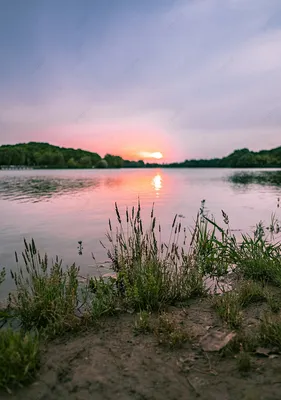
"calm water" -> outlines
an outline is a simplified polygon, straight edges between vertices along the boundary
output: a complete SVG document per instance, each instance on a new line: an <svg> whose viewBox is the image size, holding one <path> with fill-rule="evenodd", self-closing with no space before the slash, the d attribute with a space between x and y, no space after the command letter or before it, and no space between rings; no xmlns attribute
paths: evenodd
<svg viewBox="0 0 281 400"><path fill-rule="evenodd" d="M23 238L29 239L34 238L39 249L53 257L57 255L63 258L66 264L76 262L81 268L81 274L86 275L96 273L91 254L92 251L99 262L106 262L106 253L98 241L102 240L106 243L105 234L107 230L109 217L115 220L114 201L118 203L120 210L124 212L126 205L130 207L137 204L138 195L140 197L144 218L147 222L153 201L163 231L168 235L170 231L170 226L175 213L185 216L183 222L188 226L192 225L202 199L206 199L207 207L220 223L221 221L221 208L229 214L232 229L248 231L260 220L269 222L271 213L276 211L277 199L280 195L280 189L275 187L257 186L236 186L230 183L225 178L234 171L218 169L181 169L165 170L145 169L143 170L85 170L75 171L71 170L61 171L0 171L0 214L1 221L0 240L0 265L15 269L14 251L21 252L23 248ZM1 293L1 297L6 296L11 288L12 283L9 276ZM78 240L83 240L83 255L78 255Z"/></svg>

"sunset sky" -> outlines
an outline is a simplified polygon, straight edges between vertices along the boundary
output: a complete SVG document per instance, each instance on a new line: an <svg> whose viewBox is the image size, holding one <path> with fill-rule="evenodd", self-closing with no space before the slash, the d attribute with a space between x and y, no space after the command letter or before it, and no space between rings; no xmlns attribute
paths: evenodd
<svg viewBox="0 0 281 400"><path fill-rule="evenodd" d="M41 141L63 146L87 149L103 155L107 152L133 159L149 153L163 153L165 161L182 160L189 158L206 158L226 155L236 148L248 147L254 150L281 146L281 0L0 0L0 144L34 141Z"/></svg>

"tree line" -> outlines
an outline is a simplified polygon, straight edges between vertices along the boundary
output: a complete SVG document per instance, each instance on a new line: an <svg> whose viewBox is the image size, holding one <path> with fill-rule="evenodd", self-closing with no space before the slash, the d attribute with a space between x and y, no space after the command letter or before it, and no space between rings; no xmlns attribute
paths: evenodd
<svg viewBox="0 0 281 400"><path fill-rule="evenodd" d="M146 163L142 160L136 161L124 160L122 157L108 154L102 159L100 155L96 153L79 149L65 148L51 145L47 143L30 142L21 144L0 146L0 165L5 166L18 165L39 168L142 168L154 168L158 167L173 168L276 168L281 167L281 147L270 150L264 150L257 152L253 152L246 148L237 150L227 156L222 158L185 160L184 162L166 164L152 163Z"/></svg>
<svg viewBox="0 0 281 400"><path fill-rule="evenodd" d="M81 168L106 167L119 168L123 166L123 160L121 157L108 154L102 159L100 155L96 153L79 149L63 148L45 143L30 142L25 144L7 145L0 146L0 165L6 166L17 165L42 168Z"/></svg>

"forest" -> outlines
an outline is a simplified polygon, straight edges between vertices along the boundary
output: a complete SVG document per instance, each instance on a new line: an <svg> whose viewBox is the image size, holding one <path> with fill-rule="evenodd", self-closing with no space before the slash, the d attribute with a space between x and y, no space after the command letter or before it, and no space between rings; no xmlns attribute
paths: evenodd
<svg viewBox="0 0 281 400"><path fill-rule="evenodd" d="M269 150L262 150L258 152L253 152L246 148L236 150L227 156L222 158L204 159L192 159L177 163L164 164L154 163L146 163L142 160L136 161L125 160L119 156L108 154L103 158L97 153L79 149L65 148L52 145L47 143L30 142L13 145L4 145L0 146L0 166L26 166L34 168L134 168L155 168L159 167L170 168L277 168L281 167L281 147Z"/></svg>

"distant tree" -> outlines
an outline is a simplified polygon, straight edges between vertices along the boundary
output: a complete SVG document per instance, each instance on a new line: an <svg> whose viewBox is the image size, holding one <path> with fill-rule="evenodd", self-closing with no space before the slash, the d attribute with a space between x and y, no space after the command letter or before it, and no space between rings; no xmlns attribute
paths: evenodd
<svg viewBox="0 0 281 400"><path fill-rule="evenodd" d="M74 159L73 157L71 158L67 161L67 166L70 168L77 168L78 164L77 163Z"/></svg>
<svg viewBox="0 0 281 400"><path fill-rule="evenodd" d="M104 159L100 160L96 165L95 168L104 169L104 168L108 168L108 164L106 160Z"/></svg>
<svg viewBox="0 0 281 400"><path fill-rule="evenodd" d="M88 168L92 167L92 163L91 158L90 156L85 156L81 158L79 163L82 167L87 168Z"/></svg>
<svg viewBox="0 0 281 400"><path fill-rule="evenodd" d="M121 168L123 166L124 160L119 156L114 156L109 154L105 154L107 155L103 158L107 161L109 167L112 168Z"/></svg>

